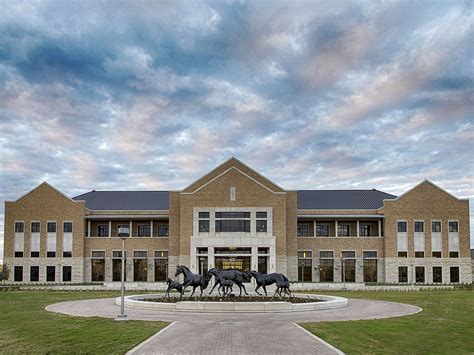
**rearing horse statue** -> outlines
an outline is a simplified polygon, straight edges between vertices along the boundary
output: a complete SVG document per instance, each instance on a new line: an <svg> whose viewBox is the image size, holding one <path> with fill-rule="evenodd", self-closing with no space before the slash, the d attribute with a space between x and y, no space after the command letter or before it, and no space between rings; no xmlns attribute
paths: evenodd
<svg viewBox="0 0 474 355"><path fill-rule="evenodd" d="M207 288L211 276L208 275L207 277L197 274L192 273L186 266L182 265L178 265L176 270L175 277L179 276L180 274L184 274L184 280L182 292L184 293L184 291L188 286L192 286L193 290L189 298L190 300L194 294L197 287L200 287L201 291L200 298L203 294L203 290Z"/></svg>

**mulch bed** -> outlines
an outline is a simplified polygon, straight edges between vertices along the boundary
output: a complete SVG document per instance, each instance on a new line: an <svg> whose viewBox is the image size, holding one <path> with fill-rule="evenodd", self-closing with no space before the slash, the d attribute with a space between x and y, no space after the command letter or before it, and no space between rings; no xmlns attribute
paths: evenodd
<svg viewBox="0 0 474 355"><path fill-rule="evenodd" d="M255 296L244 296L240 297L231 295L230 297L226 297L212 296L211 297L203 296L202 298L196 297L190 299L184 295L182 301L188 301L211 302L281 302L300 303L321 302L323 301L312 298L294 297L279 297L271 298L273 297ZM153 298L145 298L144 301L152 302L171 303L175 303L180 301L179 297L171 296L169 298L165 297Z"/></svg>

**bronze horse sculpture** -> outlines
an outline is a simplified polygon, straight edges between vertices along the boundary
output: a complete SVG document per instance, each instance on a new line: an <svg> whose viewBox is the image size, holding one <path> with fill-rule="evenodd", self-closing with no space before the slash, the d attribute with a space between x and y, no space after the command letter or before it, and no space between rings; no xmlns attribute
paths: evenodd
<svg viewBox="0 0 474 355"><path fill-rule="evenodd" d="M180 300L182 300L183 294L183 289L182 284L179 283L170 279L171 278L167 278L167 283L166 281L167 288L165 294L168 298L170 297L169 294L172 289L173 289L177 290L180 294Z"/></svg>
<svg viewBox="0 0 474 355"><path fill-rule="evenodd" d="M268 296L267 292L266 287L275 283L277 288L273 297L278 294L282 298L282 291L284 291L285 295L289 295L291 298L290 284L288 278L284 275L280 273L276 273L266 274L259 272L255 271L251 271L252 276L255 278L257 285L255 291L258 295L262 295L258 291L259 288L262 287L265 293L265 296Z"/></svg>
<svg viewBox="0 0 474 355"><path fill-rule="evenodd" d="M231 281L239 287L240 293L239 297L242 296L242 288L247 296L248 294L243 283L250 280L251 275L248 274L248 273L233 269L229 270L224 270L215 268L211 268L208 272L208 275L214 276L216 281L214 285L209 294L211 294L217 285L221 283L221 280L227 280ZM219 286L218 291L222 288Z"/></svg>
<svg viewBox="0 0 474 355"><path fill-rule="evenodd" d="M194 294L197 287L200 287L201 291L200 298L203 294L203 290L208 287L211 276L207 275L208 276L203 276L199 274L195 274L190 271L186 266L182 265L178 265L176 270L175 277L179 276L180 274L184 274L184 281L182 285L182 291L183 293L188 286L192 286L193 290L189 298L190 300Z"/></svg>

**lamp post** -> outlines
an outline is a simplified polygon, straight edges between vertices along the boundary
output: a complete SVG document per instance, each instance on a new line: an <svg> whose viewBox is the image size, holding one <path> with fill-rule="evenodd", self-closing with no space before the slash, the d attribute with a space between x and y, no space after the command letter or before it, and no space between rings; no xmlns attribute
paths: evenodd
<svg viewBox="0 0 474 355"><path fill-rule="evenodd" d="M124 285L125 279L125 240L130 234L130 229L127 227L120 227L118 231L118 236L121 238L122 242L121 266L121 314L116 316L118 317L114 320L120 321L127 320L127 316L124 311L124 301L125 283Z"/></svg>

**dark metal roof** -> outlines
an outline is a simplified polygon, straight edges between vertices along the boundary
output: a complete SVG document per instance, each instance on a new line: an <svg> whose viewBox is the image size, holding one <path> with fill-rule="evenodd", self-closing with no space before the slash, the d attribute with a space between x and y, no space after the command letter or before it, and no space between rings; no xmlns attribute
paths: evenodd
<svg viewBox="0 0 474 355"><path fill-rule="evenodd" d="M298 209L346 210L349 209L377 209L383 206L383 199L395 199L396 196L373 189L374 190L297 190L297 203Z"/></svg>
<svg viewBox="0 0 474 355"><path fill-rule="evenodd" d="M86 201L86 207L92 210L169 210L169 191L96 191L94 190L87 193L72 198L75 200L82 200Z"/></svg>

